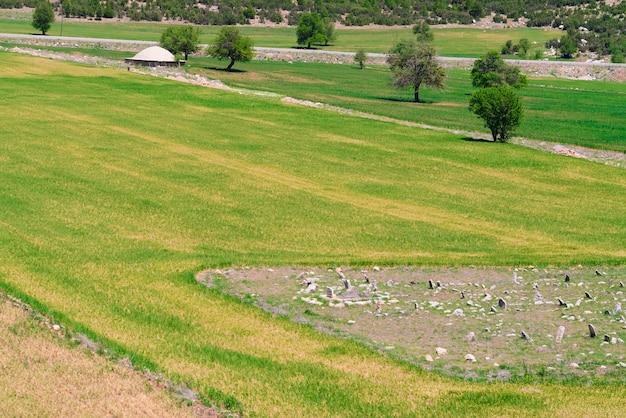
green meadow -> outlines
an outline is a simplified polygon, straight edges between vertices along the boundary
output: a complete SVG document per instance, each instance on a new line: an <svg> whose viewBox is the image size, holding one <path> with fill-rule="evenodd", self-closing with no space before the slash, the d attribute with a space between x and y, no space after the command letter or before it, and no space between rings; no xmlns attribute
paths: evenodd
<svg viewBox="0 0 626 418"><path fill-rule="evenodd" d="M187 66L189 71L201 74L212 79L219 79L230 86L248 89L260 89L293 97L408 121L452 129L473 132L488 132L481 121L468 110L469 95L473 92L469 69L448 69L444 90L439 91L423 87L420 91L420 99L427 104L413 104L413 94L410 89L398 91L391 88L389 68L378 66L369 66L360 71L356 65L338 65L294 62L256 61L238 64L235 68L242 71L228 72L220 71L226 65L222 62L204 57L193 57ZM530 78L528 87L518 91L524 106L524 120L514 135L527 138L626 152L626 129L623 123L626 118L626 84L615 82L584 81L549 78Z"/></svg>
<svg viewBox="0 0 626 418"><path fill-rule="evenodd" d="M483 29L473 27L455 28L442 28L434 27L435 45L442 56L478 57L489 49L499 50L509 38L515 42L522 38L528 38L535 48L543 49L544 42L549 39L560 36L560 31L531 28ZM107 22L66 20L61 23L58 19L47 34L53 36L86 37L96 38L153 41L158 42L167 24L139 22ZM357 28L337 29L338 40L323 50L354 51L362 47L368 52L387 52L399 39L414 37L410 28L392 28L361 29ZM254 40L256 46L289 48L297 47L295 27L266 27L240 26L241 32ZM5 11L0 16L0 33L32 34L36 32L30 23L32 18L30 13ZM220 27L212 26L198 26L201 34L200 39L201 43L210 43L217 33Z"/></svg>
<svg viewBox="0 0 626 418"><path fill-rule="evenodd" d="M215 90L117 70L97 68L0 52L0 203L0 288L71 328L104 343L114 354L196 389L207 402L216 402L248 416L599 416L616 416L622 413L625 385L588 386L523 383L478 384L438 376L357 345L322 335L310 327L278 318L195 282L193 274L208 267L296 265L480 265L487 266L624 264L626 227L626 170L540 152L513 145L477 142L458 136L285 104L277 99Z"/></svg>

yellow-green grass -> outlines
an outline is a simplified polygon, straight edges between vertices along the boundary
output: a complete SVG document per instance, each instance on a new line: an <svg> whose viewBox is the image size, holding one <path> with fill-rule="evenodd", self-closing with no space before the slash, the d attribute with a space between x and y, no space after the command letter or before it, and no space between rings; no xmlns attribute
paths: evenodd
<svg viewBox="0 0 626 418"><path fill-rule="evenodd" d="M441 55L478 57L490 49L499 50L509 38L515 42L522 38L528 38L536 48L543 49L546 40L559 36L559 31L534 28L485 29L469 26L461 28L434 27L435 39L434 43ZM84 21L66 20L62 25L60 20L53 24L48 34L53 36L88 37L95 38L158 41L162 33L168 25L159 23L133 22ZM362 48L369 52L386 52L400 39L413 37L411 28L359 28L337 29L337 41L323 50L352 51ZM295 27L264 27L240 26L241 32L254 40L256 46L289 48L297 47ZM0 33L8 33L27 34L36 33L27 15L21 19L17 19L13 16L0 16ZM220 29L215 26L198 26L201 34L200 39L201 43L210 43Z"/></svg>
<svg viewBox="0 0 626 418"><path fill-rule="evenodd" d="M116 416L189 417L194 415L191 408L174 399L164 386L160 386L133 370L71 345L39 324L23 310L7 301L4 296L0 295L0 413L3 417L29 416Z"/></svg>
<svg viewBox="0 0 626 418"><path fill-rule="evenodd" d="M75 329L102 340L119 353L188 384L208 398L259 416L457 416L461 415L562 416L619 415L626 390L623 386L562 388L554 385L472 384L431 375L358 346L320 335L310 328L278 319L197 284L192 275L203 267L236 265L355 264L510 264L624 263L626 175L623 170L511 146L464 141L459 137L286 105L273 100L212 90L124 72L0 53L1 106L0 195L4 214L0 220L0 286Z"/></svg>

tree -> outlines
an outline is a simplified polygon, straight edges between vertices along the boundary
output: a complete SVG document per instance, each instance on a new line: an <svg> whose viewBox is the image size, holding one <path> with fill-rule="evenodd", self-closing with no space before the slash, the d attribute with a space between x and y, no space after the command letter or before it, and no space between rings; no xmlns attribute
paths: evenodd
<svg viewBox="0 0 626 418"><path fill-rule="evenodd" d="M570 35L565 35L560 38L559 48L559 52L563 58L572 58L577 51L577 47L576 42Z"/></svg>
<svg viewBox="0 0 626 418"><path fill-rule="evenodd" d="M47 0L43 0L37 5L35 10L33 16L32 26L42 32L42 35L46 35L46 32L50 29L51 25L55 20L55 15L51 3Z"/></svg>
<svg viewBox="0 0 626 418"><path fill-rule="evenodd" d="M520 57L525 57L531 47L531 45L530 41L526 38L521 38L518 44L518 53Z"/></svg>
<svg viewBox="0 0 626 418"><path fill-rule="evenodd" d="M329 20L324 23L325 37L325 41L324 45L327 46L329 45L329 42L333 42L337 39L337 34L335 30L335 22L331 20Z"/></svg>
<svg viewBox="0 0 626 418"><path fill-rule="evenodd" d="M508 85L515 88L521 88L527 86L527 80L526 76L520 73L520 68L506 64L497 51L489 51L486 55L476 60L471 71L472 85L481 88L494 87Z"/></svg>
<svg viewBox="0 0 626 418"><path fill-rule="evenodd" d="M300 14L296 31L297 37L297 43L300 45L307 45L307 48L310 48L312 43L318 44L322 44L326 43L326 29L322 20L316 12L304 13Z"/></svg>
<svg viewBox="0 0 626 418"><path fill-rule="evenodd" d="M490 129L494 142L507 142L515 128L519 126L523 113L521 101L512 89L507 86L501 86L499 87L489 87L475 91L470 98L469 105L469 110L484 120L486 127Z"/></svg>
<svg viewBox="0 0 626 418"><path fill-rule="evenodd" d="M222 27L213 42L207 48L207 55L220 59L230 59L230 62L225 70L230 71L236 61L245 62L252 60L254 54L253 49L253 42L251 38L240 34L239 29L235 27Z"/></svg>
<svg viewBox="0 0 626 418"><path fill-rule="evenodd" d="M360 48L362 49L357 50L357 51L354 56L354 61L358 64L360 69L364 69L364 64L367 59L367 55L364 49Z"/></svg>
<svg viewBox="0 0 626 418"><path fill-rule="evenodd" d="M413 32L416 36L417 41L420 43L432 42L434 39L434 35L431 28L425 21L422 20L413 26Z"/></svg>
<svg viewBox="0 0 626 418"><path fill-rule="evenodd" d="M445 71L436 59L435 48L427 44L419 44L412 40L401 40L390 52L386 61L390 66L392 81L392 86L396 88L404 88L412 86L414 90L414 102L419 103L419 90L422 84L435 88L440 89L444 88Z"/></svg>
<svg viewBox="0 0 626 418"><path fill-rule="evenodd" d="M189 54L199 51L199 30L189 25L183 25L181 26L173 26L169 27L161 34L160 45L175 55L182 52L186 61Z"/></svg>

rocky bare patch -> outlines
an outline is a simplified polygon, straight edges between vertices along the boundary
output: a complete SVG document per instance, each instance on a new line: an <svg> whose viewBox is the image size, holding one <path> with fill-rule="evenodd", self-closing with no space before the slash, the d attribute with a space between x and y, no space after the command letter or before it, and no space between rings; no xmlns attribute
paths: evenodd
<svg viewBox="0 0 626 418"><path fill-rule="evenodd" d="M347 268L291 268L210 270L198 276L199 282L216 284L224 291L237 296L275 314L285 315L298 322L305 322L339 336L360 341L385 353L408 360L425 368L471 379L506 380L522 377L561 379L576 376L581 379L602 377L623 382L626 372L626 320L622 306L626 306L626 271L622 268L593 268L579 266L567 269L547 269L530 266L525 268L495 269L471 268L453 269L449 268L421 269L404 267L359 269Z"/></svg>

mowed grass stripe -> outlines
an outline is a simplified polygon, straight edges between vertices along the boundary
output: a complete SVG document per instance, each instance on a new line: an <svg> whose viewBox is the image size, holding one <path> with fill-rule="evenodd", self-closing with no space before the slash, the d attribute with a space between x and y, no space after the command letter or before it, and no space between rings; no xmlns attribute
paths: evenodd
<svg viewBox="0 0 626 418"><path fill-rule="evenodd" d="M241 404L245 413L266 416L403 416L418 415L447 416L480 399L486 414L516 414L519 402L528 402L527 416L559 410L554 398L570 403L572 414L619 411L623 388L608 389L601 409L584 402L606 392L595 388L578 397L550 386L512 398L519 385L473 385L432 376L359 347L322 336L308 328L277 319L194 283L193 273L209 266L380 262L397 263L469 264L480 259L496 264L538 257L521 253L519 247L392 216L296 188L271 180L274 172L319 191L347 190L348 196L368 194L376 201L402 202L411 208L430 197L445 211L455 210L485 222L490 213L446 193L446 187L484 189L486 198L514 202L531 187L552 181L567 183L571 193L592 185L591 198L613 193L619 205L623 171L512 147L490 148L446 135L286 106L281 103L112 71L103 76L80 66L82 76L43 75L36 81L11 78L0 84L1 93L20 90L28 100L13 98L2 103L3 114L11 115L11 122L0 120L0 129L13 135L1 145L0 194L4 209L0 234L0 285L81 331L104 340L139 364L148 364L216 399ZM613 262L619 261L619 238L600 236L608 227L621 234L624 221L622 213L613 213L596 229L588 229L590 207L582 202L566 216L575 245L587 246L582 236L597 240ZM531 176L536 169L537 184L517 188L512 180L494 185L489 177L467 175L467 168L426 163L445 156L452 161L474 162L475 166L499 166ZM77 66L4 54L0 65L46 65L73 73ZM555 253L542 254L545 260L565 261L600 256L587 252ZM390 152L348 141L319 141L317 135L383 144ZM65 96L64 107L41 99L41 92ZM261 128L255 123L233 123L233 116L272 121ZM555 238L557 216L547 219L545 234ZM510 231L528 228L523 219L509 219ZM598 208L609 213L613 204L599 201ZM512 405L502 407L495 400L509 397ZM189 104L212 111L192 112L185 106ZM555 205L567 205L562 196L555 196ZM553 189L534 191L549 197ZM585 180L570 181L572 172ZM120 126L138 135L120 133ZM74 115L70 124L63 114ZM532 252L543 247L536 241ZM533 207L523 213L532 217Z"/></svg>

